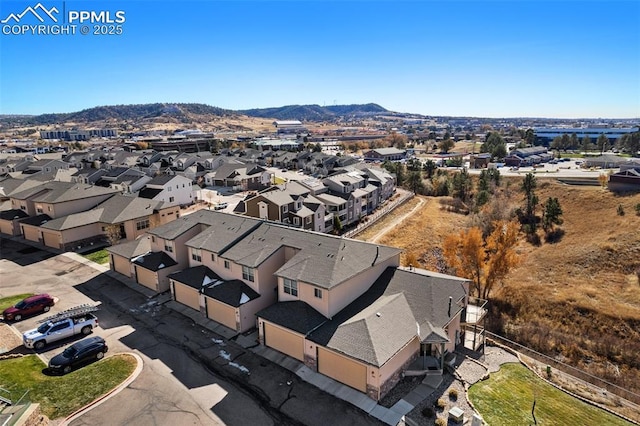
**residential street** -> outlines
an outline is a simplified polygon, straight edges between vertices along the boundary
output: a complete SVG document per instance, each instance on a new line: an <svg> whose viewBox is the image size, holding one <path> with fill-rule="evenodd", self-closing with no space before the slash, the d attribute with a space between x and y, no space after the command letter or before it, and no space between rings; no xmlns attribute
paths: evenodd
<svg viewBox="0 0 640 426"><path fill-rule="evenodd" d="M88 264L79 263L64 254L53 254L12 240L0 239L0 297L27 292L39 293L46 292L60 299L52 313L85 303L102 303L98 314L100 326L94 333L105 338L110 348L109 355L122 352L135 352L145 361L143 370L136 380L121 392L97 406L70 424L76 425L101 424L128 425L224 424L231 425L327 425L380 424L364 412L302 381L293 373L248 351L233 341L225 341L219 336L194 324L192 320L135 291ZM74 338L46 348L42 354L45 360L60 352L61 348L78 340ZM15 328L20 332L36 327L38 316L15 324ZM31 351L21 347L27 353Z"/></svg>

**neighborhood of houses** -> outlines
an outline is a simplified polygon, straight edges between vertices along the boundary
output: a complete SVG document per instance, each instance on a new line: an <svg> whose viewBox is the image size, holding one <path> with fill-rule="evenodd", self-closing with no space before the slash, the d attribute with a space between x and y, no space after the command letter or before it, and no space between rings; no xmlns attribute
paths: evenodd
<svg viewBox="0 0 640 426"><path fill-rule="evenodd" d="M482 344L481 305L470 297L467 279L399 266L401 250L328 234L338 224L349 226L375 210L395 193L394 177L379 167L347 157L310 152L232 150L217 155L206 153L95 151L69 154L62 159L13 158L2 161L0 232L56 249L78 251L108 245L111 269L158 293L169 292L174 299L238 333L257 328L260 343L298 360L321 373L379 400L408 372L441 374L458 344L471 341L471 350ZM244 197L231 213L202 209L184 215L182 207L195 203L201 183L242 192ZM277 182L272 167L293 169L302 179ZM398 155L397 151L381 150L374 156Z"/></svg>
<svg viewBox="0 0 640 426"><path fill-rule="evenodd" d="M477 351L485 340L481 323L485 312L484 301L470 297L467 279L417 269L400 267L400 249L333 235L365 219L395 195L396 178L378 165L384 161L405 161L409 151L395 148L371 149L359 157L287 148L286 144L266 141L257 148L222 149L217 155L210 152L95 150L65 154L61 159L44 159L34 155L0 160L0 233L63 251L81 251L108 246L110 269L157 293L170 293L172 298L239 334L257 328L260 343L300 361L312 369L379 400L406 374L442 374L446 364L453 362L455 347L461 345ZM513 149L504 160L506 167L525 167L554 161L545 146ZM625 189L638 187L640 167L628 161L610 179L610 184ZM214 210L185 211L192 204L210 202L220 193L236 193L240 198L232 207L219 202ZM492 167L489 156L470 155L470 166L477 168ZM596 167L599 160L605 167L617 159L604 156L588 160ZM283 134L296 123L279 126Z"/></svg>

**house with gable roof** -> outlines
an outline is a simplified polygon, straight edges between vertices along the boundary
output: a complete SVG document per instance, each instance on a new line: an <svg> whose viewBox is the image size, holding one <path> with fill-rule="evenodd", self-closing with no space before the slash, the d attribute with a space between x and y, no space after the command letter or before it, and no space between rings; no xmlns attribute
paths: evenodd
<svg viewBox="0 0 640 426"><path fill-rule="evenodd" d="M134 264L136 281L159 292L170 289L174 299L238 334L257 326L260 343L299 361L308 367L379 400L394 386L404 373L418 370L418 374L441 374L447 358L457 345L465 341L467 314L471 307L467 279L427 271L399 268L400 249L288 227L272 222L205 210L184 217L150 231L150 252L128 260ZM110 248L112 270L117 256L134 256L133 246L126 249Z"/></svg>
<svg viewBox="0 0 640 426"><path fill-rule="evenodd" d="M68 251L74 251L90 246L102 246L110 244L108 234L115 234L112 228L116 229L119 239L127 241L133 240L146 233L149 228L163 224L176 218L179 214L179 208L161 202L117 194L112 196L90 209L54 218L44 215L39 215L22 221L20 225L22 233L27 240L41 243L48 247Z"/></svg>

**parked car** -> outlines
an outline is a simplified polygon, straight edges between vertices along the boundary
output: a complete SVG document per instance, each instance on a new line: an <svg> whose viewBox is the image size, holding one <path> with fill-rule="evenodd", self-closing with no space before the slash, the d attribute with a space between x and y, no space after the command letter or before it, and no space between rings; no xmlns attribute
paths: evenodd
<svg viewBox="0 0 640 426"><path fill-rule="evenodd" d="M3 317L5 321L19 321L25 317L38 314L44 312L48 312L55 303L53 298L47 294L40 294L28 297L17 303L13 306L8 308L3 311Z"/></svg>
<svg viewBox="0 0 640 426"><path fill-rule="evenodd" d="M87 335L92 333L93 329L99 325L97 317L91 313L98 309L95 307L89 307L81 306L79 307L70 309L43 320L41 325L35 329L29 330L23 333L23 343L25 347L40 350L50 343L79 334Z"/></svg>
<svg viewBox="0 0 640 426"><path fill-rule="evenodd" d="M84 339L68 347L61 353L53 357L49 362L48 366L51 371L66 374L72 371L72 369L85 364L93 360L98 360L102 359L108 350L105 340L100 337L96 336Z"/></svg>
<svg viewBox="0 0 640 426"><path fill-rule="evenodd" d="M222 203L218 203L214 206L214 210L222 210L228 207L228 203L226 202L220 202Z"/></svg>

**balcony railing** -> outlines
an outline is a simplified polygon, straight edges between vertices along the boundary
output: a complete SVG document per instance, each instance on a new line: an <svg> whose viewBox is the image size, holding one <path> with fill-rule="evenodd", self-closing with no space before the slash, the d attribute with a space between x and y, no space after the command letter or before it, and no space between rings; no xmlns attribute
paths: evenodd
<svg viewBox="0 0 640 426"><path fill-rule="evenodd" d="M476 324L466 324L463 326L464 334L464 347L473 351L478 351L478 349L484 345L485 341L485 332L484 328L479 326Z"/></svg>
<svg viewBox="0 0 640 426"><path fill-rule="evenodd" d="M478 324L484 317L488 311L486 306L487 304L487 300L475 297L470 297L466 308L466 312L464 320L465 324Z"/></svg>

